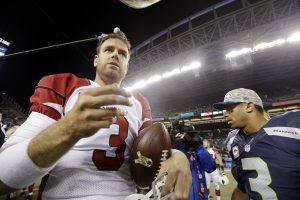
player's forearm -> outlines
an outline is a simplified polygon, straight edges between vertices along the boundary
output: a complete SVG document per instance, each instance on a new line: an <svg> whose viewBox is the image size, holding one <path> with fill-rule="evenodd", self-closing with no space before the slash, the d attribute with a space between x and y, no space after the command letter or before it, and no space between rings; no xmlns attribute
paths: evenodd
<svg viewBox="0 0 300 200"><path fill-rule="evenodd" d="M80 139L75 136L71 128L67 126L68 124L65 119L61 119L56 123L52 125L45 130L40 134L31 140L28 147L28 154L31 159L38 167L45 168L52 166L59 159L67 152L71 149L74 144Z"/></svg>
<svg viewBox="0 0 300 200"><path fill-rule="evenodd" d="M0 155L0 180L3 184L9 188L14 188L19 189L25 187L34 183L38 179L46 175L52 168L42 168L35 165L28 155L28 148L30 139L25 140L25 141L18 143L3 150Z"/></svg>
<svg viewBox="0 0 300 200"><path fill-rule="evenodd" d="M0 165L0 179L3 183L0 190L6 191L3 185L9 188L14 188L19 189L32 184L38 179L44 176L51 171L57 161L79 140L78 136L73 135L72 127L68 121L63 118L46 129L32 139L28 139L13 145L7 147L0 154L0 163L6 163Z"/></svg>
<svg viewBox="0 0 300 200"><path fill-rule="evenodd" d="M247 194L243 192L239 189L236 187L233 192L232 195L231 200L248 200L248 198Z"/></svg>

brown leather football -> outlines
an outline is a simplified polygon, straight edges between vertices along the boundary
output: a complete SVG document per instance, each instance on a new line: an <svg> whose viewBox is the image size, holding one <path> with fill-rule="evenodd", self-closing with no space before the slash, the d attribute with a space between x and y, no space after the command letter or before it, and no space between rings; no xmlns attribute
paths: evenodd
<svg viewBox="0 0 300 200"><path fill-rule="evenodd" d="M144 188L151 187L152 182L154 181L158 174L161 164L161 162L165 160L171 156L171 141L170 136L166 128L163 123L154 123L154 124L144 129L139 133L138 137L134 140L131 152L130 161L131 172L133 176L135 182L139 188Z"/></svg>

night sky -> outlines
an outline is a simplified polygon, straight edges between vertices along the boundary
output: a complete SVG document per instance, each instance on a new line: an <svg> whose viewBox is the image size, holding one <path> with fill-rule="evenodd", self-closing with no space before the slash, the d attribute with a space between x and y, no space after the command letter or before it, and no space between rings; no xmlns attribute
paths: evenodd
<svg viewBox="0 0 300 200"><path fill-rule="evenodd" d="M220 1L214 0L163 0L157 4L142 10L136 10L128 7L116 0L105 0L93 1L89 0L81 1L49 1L27 0L22 1L10 0L1 2L0 13L0 37L10 42L8 54L41 47L84 39L92 38L103 33L107 33L112 32L113 28L117 26L126 33L131 42L134 47L154 35L179 21L208 7ZM37 52L24 55L15 56L0 60L0 92L3 92L14 98L19 103L28 109L29 105L29 98L33 92L36 85L41 77L48 74L71 72L81 77L87 77L93 79L94 75L94 69L92 64L96 43L95 41L82 44Z"/></svg>

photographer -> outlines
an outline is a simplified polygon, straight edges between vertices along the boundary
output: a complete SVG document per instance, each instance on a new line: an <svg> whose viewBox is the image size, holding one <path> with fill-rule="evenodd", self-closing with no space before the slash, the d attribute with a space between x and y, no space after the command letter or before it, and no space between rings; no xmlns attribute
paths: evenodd
<svg viewBox="0 0 300 200"><path fill-rule="evenodd" d="M208 200L208 190L206 184L205 176L205 172L210 173L216 169L212 158L205 148L203 146L202 140L198 132L197 132L192 124L188 124L180 123L177 120L176 123L173 123L173 130L172 132L175 137L173 140L173 148L180 150L185 153L190 162L190 166L192 174L193 180L193 186L190 191L189 200Z"/></svg>

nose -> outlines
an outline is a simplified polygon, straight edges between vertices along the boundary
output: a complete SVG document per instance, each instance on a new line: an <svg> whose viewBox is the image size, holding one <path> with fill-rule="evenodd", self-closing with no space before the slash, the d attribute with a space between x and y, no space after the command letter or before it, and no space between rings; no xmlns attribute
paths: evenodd
<svg viewBox="0 0 300 200"><path fill-rule="evenodd" d="M112 58L118 59L119 58L118 55L118 50L114 50L112 54Z"/></svg>

